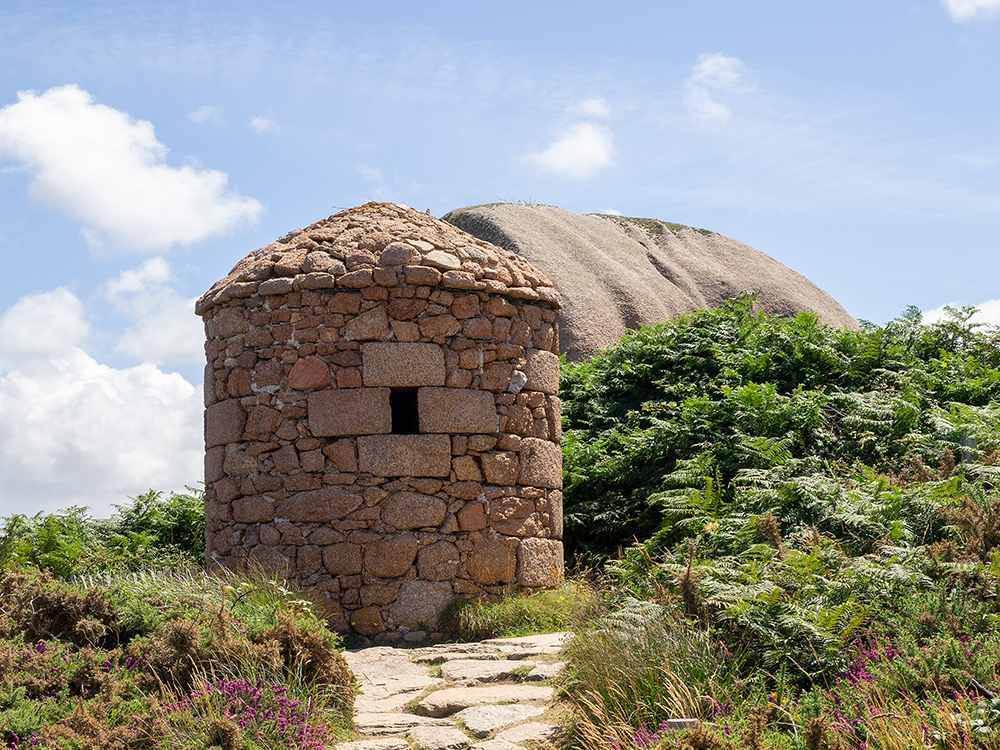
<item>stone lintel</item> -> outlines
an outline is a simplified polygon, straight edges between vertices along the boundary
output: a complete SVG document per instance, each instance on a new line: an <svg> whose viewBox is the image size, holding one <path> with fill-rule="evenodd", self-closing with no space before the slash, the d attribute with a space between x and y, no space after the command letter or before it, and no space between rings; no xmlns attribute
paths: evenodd
<svg viewBox="0 0 1000 750"><path fill-rule="evenodd" d="M383 477L398 476L427 476L448 477L451 471L451 438L447 435L416 434L406 435L378 434L380 435L363 435L358 438L358 458L359 470Z"/></svg>
<svg viewBox="0 0 1000 750"><path fill-rule="evenodd" d="M445 382L445 362L443 348L435 344L421 343L395 342L397 343L362 343L363 379L366 387L398 387L443 386Z"/></svg>
<svg viewBox="0 0 1000 750"><path fill-rule="evenodd" d="M392 421L388 388L349 388L347 389L318 391L308 394L307 403L309 429L315 437L382 434L391 433Z"/></svg>
<svg viewBox="0 0 1000 750"><path fill-rule="evenodd" d="M493 434L498 431L498 419L493 394L487 391L455 388L423 387L418 392L418 404L420 428L423 433Z"/></svg>

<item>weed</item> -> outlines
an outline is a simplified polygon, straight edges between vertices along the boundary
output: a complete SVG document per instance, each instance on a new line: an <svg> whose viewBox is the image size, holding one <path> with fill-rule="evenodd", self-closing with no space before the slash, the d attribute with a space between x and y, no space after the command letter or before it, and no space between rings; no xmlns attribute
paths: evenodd
<svg viewBox="0 0 1000 750"><path fill-rule="evenodd" d="M515 668L510 671L510 674L513 679L520 681L526 679L528 675L532 672L535 667L534 663L529 665L522 665Z"/></svg>

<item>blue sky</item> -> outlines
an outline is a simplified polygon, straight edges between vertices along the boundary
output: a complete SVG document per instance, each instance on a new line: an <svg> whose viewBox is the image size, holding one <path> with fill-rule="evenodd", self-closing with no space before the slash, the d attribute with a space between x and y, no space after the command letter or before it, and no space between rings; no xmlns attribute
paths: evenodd
<svg viewBox="0 0 1000 750"><path fill-rule="evenodd" d="M335 2L7 2L0 11L0 515L85 504L99 515L147 488L178 489L201 480L202 335L191 302L249 251L338 210L374 199L397 201L439 215L457 207L504 199L552 204L578 212L617 212L708 228L749 243L815 281L857 317L883 324L911 304L930 312L945 304L979 304L987 321L1000 322L1000 137L1000 0L928 0L816 3L793 0L601 3Z"/></svg>

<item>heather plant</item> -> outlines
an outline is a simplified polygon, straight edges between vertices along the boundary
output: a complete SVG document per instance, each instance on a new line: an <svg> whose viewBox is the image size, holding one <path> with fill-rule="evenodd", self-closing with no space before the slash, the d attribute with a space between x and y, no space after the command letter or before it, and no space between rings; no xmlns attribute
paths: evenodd
<svg viewBox="0 0 1000 750"><path fill-rule="evenodd" d="M134 720L134 729L137 735L154 741L158 748L182 748L221 746L224 750L285 747L306 750L324 750L329 734L325 725L317 722L318 709L308 702L290 698L288 687L259 681L222 679L209 682L178 700L160 705L159 713L151 718Z"/></svg>
<svg viewBox="0 0 1000 750"><path fill-rule="evenodd" d="M342 734L352 715L354 680L338 650L339 640L313 612L311 603L282 582L259 575L254 578L158 572L122 579L110 586L88 587L53 580L49 573L10 572L0 579L0 593L6 605L0 620L0 740L14 747L136 748L161 746L168 740L178 747L194 747L206 741L230 747L320 748L325 739Z"/></svg>

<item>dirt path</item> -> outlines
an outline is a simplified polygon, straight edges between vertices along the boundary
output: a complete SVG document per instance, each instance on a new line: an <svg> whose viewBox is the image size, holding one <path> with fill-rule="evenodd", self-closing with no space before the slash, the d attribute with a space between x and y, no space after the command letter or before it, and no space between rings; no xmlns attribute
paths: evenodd
<svg viewBox="0 0 1000 750"><path fill-rule="evenodd" d="M356 698L356 726L365 739L338 745L336 750L408 750L412 746L420 750L515 750L529 741L552 738L564 728L550 717L555 701L554 681L566 664L558 659L569 632L544 635L461 644L443 644L420 648L372 647L344 653L362 691Z"/></svg>

